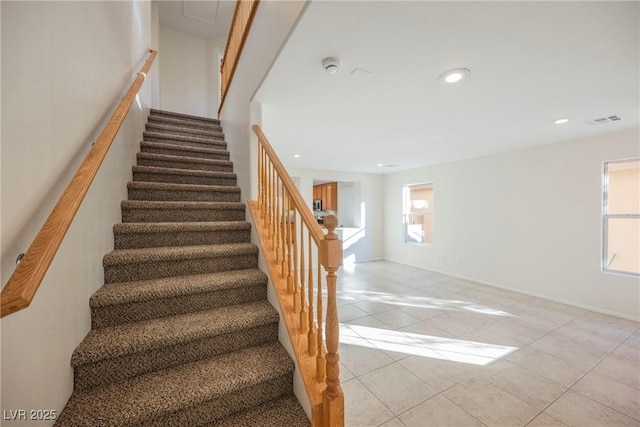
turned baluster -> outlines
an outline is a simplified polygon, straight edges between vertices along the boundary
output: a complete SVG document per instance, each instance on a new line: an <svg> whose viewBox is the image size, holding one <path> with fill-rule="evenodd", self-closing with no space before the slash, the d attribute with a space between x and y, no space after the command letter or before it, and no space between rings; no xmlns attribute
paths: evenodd
<svg viewBox="0 0 640 427"><path fill-rule="evenodd" d="M298 277L298 271L295 272L294 276L297 284L299 281L300 295L299 294L300 301L300 333L306 334L308 330L308 315L305 292L304 271L300 270L300 273ZM298 261L298 250L302 251L302 241L298 242L296 237L295 238L294 253L295 263L299 262ZM294 220L294 236L298 235L295 231L295 227L297 224Z"/></svg>
<svg viewBox="0 0 640 427"><path fill-rule="evenodd" d="M309 232L308 237L309 265L309 271L307 284L308 290L308 300L309 304L308 315L308 323L309 327L308 332L308 353L312 356L316 355L317 349L317 329L315 325L314 318L313 291L314 292L311 258L312 250L312 239ZM302 250L301 258L302 264L301 275L304 275L304 246L303 231L301 226L301 252ZM318 286L318 292L320 292L320 286Z"/></svg>

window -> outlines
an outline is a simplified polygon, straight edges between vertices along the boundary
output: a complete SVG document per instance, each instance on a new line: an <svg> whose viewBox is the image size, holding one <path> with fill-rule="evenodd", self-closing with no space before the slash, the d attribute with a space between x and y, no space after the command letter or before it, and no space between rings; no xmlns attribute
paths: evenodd
<svg viewBox="0 0 640 427"><path fill-rule="evenodd" d="M604 163L603 182L603 244L602 265L603 271L640 275L640 159L609 162Z"/></svg>
<svg viewBox="0 0 640 427"><path fill-rule="evenodd" d="M429 244L433 243L433 195L434 189L432 183L405 185L403 191L404 204L403 215L403 230L405 243L412 243Z"/></svg>

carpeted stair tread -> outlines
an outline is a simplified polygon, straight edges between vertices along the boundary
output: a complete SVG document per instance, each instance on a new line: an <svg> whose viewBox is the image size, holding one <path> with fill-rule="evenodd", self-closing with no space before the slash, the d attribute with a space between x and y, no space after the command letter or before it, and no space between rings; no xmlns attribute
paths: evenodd
<svg viewBox="0 0 640 427"><path fill-rule="evenodd" d="M164 154L138 152L136 156L138 166L146 166L194 170L233 172L233 165L231 161L227 160L206 159L168 155Z"/></svg>
<svg viewBox="0 0 640 427"><path fill-rule="evenodd" d="M237 175L232 172L186 169L170 168L154 166L133 166L133 181L161 182L169 182L186 184L205 185L237 185Z"/></svg>
<svg viewBox="0 0 640 427"><path fill-rule="evenodd" d="M181 201L179 200L192 201L227 201L229 202L240 201L240 188L236 186L214 185L198 185L158 182L131 181L127 184L129 200L136 200Z"/></svg>
<svg viewBox="0 0 640 427"><path fill-rule="evenodd" d="M232 167L232 162L228 160L211 159L207 159L195 157L179 156L164 154L142 152L138 152L136 156L137 160L151 160L182 163L187 164L189 163L196 164L206 165L211 167L220 166Z"/></svg>
<svg viewBox="0 0 640 427"><path fill-rule="evenodd" d="M137 249L117 249L104 256L103 260L105 283L122 282L128 282L174 276L202 274L228 270L240 270L252 268L256 268L258 264L258 248L250 243L231 243L225 244L169 247L157 247Z"/></svg>
<svg viewBox="0 0 640 427"><path fill-rule="evenodd" d="M279 342L253 347L176 367L138 376L128 380L83 392L74 392L65 408L55 424L59 426L117 426L142 424L151 425L158 419L157 425L194 425L186 420L182 422L175 420L163 424L160 420L182 410L192 411L199 406L218 399L223 399L225 395L239 395L239 399L256 400L260 398L249 395L245 390L255 390L255 386L269 383L282 377L290 378L294 368L293 361ZM220 405L208 405L219 410L221 415L226 415ZM222 418L217 414L210 414L217 418Z"/></svg>
<svg viewBox="0 0 640 427"><path fill-rule="evenodd" d="M142 141L140 144L141 148L141 152L150 153L197 158L202 158L216 160L228 160L230 154L225 148L225 150L213 148L205 148L179 145L175 144L168 144L157 142Z"/></svg>
<svg viewBox="0 0 640 427"><path fill-rule="evenodd" d="M105 359L119 357L126 354L146 352L163 347L201 339L211 336L219 335L278 321L278 314L268 300L218 308L211 310L186 314L98 329L93 329L78 346L73 353L71 360L72 366L76 367L83 364L94 363Z"/></svg>
<svg viewBox="0 0 640 427"><path fill-rule="evenodd" d="M249 242L251 226L248 221L213 221L209 222L166 222L152 223L148 222L132 223L121 223L113 226L116 249L157 247L166 246L185 246L230 243L236 243Z"/></svg>
<svg viewBox="0 0 640 427"><path fill-rule="evenodd" d="M136 322L177 315L263 300L267 298L267 276L257 268L244 269L194 275L188 275L136 281L109 283L102 286L90 299L92 318L92 328L115 326L125 323Z"/></svg>
<svg viewBox="0 0 640 427"><path fill-rule="evenodd" d="M182 222L193 221L200 222L205 221L228 220L245 220L245 213L246 207L243 203L237 202L215 202L193 201L159 201L137 200L125 200L121 202L122 218L122 222Z"/></svg>
<svg viewBox="0 0 640 427"><path fill-rule="evenodd" d="M201 177L221 178L236 179L238 174L231 172L213 171L197 170L185 169L169 168L149 166L136 166L132 169L134 173L139 172L172 175L185 175Z"/></svg>
<svg viewBox="0 0 640 427"><path fill-rule="evenodd" d="M220 125L220 120L208 117L187 114L164 110L156 109L150 109L150 116L166 116L185 119L205 122Z"/></svg>
<svg viewBox="0 0 640 427"><path fill-rule="evenodd" d="M142 262L165 261L171 261L189 258L212 258L233 255L257 255L259 249L251 243L234 243L232 244L208 245L173 247L147 248L137 249L121 249L113 251L104 256L103 263L105 267L122 264L136 264Z"/></svg>
<svg viewBox="0 0 640 427"><path fill-rule="evenodd" d="M220 221L216 222L210 222L158 223L120 223L114 225L114 232L119 234L132 233L174 233L180 231L191 231L195 232L202 231L219 231L242 230L251 230L251 223L244 221Z"/></svg>
<svg viewBox="0 0 640 427"><path fill-rule="evenodd" d="M246 269L188 276L171 277L133 282L111 283L104 285L93 294L90 300L90 306L93 308L111 306L121 304L139 303L156 299L162 299L192 294L198 294L220 290L246 287L256 283L266 285L267 277L260 269Z"/></svg>
<svg viewBox="0 0 640 427"><path fill-rule="evenodd" d="M220 140L216 138L212 138L193 134L177 134L164 132L150 131L145 131L143 134L143 140L153 142L171 141L190 142L199 144L226 147L226 142Z"/></svg>
<svg viewBox="0 0 640 427"><path fill-rule="evenodd" d="M218 421L208 425L208 427L253 427L257 426L264 427L306 427L310 426L309 419L295 396L289 395L268 402L244 412Z"/></svg>
<svg viewBox="0 0 640 427"><path fill-rule="evenodd" d="M185 184L165 183L134 181L130 181L127 186L130 188L152 190L156 190L158 189L165 190L203 192L209 192L214 191L236 193L240 193L240 188L236 186L217 186L195 185Z"/></svg>
<svg viewBox="0 0 640 427"><path fill-rule="evenodd" d="M173 124L166 124L159 122L148 122L146 125L146 131L159 132L173 133L180 134L194 134L222 140L224 139L224 134L221 132L205 128L201 128L190 126L184 126Z"/></svg>
<svg viewBox="0 0 640 427"><path fill-rule="evenodd" d="M187 119L169 116L155 115L151 115L147 118L149 123L155 123L168 124L182 126L187 126L192 128L201 129L222 133L222 129L220 125L215 124L201 121L193 120L187 120Z"/></svg>

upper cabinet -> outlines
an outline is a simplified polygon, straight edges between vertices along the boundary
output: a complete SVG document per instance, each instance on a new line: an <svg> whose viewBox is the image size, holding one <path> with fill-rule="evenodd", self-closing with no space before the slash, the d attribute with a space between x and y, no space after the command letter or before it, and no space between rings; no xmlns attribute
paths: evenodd
<svg viewBox="0 0 640 427"><path fill-rule="evenodd" d="M323 184L313 186L313 199L318 201L318 199L322 200L322 210L337 210L337 182L331 182Z"/></svg>

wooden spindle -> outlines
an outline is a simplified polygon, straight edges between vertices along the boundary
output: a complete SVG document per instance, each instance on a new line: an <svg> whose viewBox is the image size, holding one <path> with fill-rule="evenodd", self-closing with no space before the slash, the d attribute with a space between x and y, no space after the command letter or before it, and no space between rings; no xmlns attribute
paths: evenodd
<svg viewBox="0 0 640 427"><path fill-rule="evenodd" d="M286 277L287 281L287 291L292 294L293 292L291 276L291 232L289 220L290 201L288 191L283 194L283 202L286 207L286 213L283 217L283 230L284 244L282 250L282 263L283 277Z"/></svg>
<svg viewBox="0 0 640 427"><path fill-rule="evenodd" d="M308 332L309 323L308 322L308 312L306 300L305 288L304 279L298 277L298 272L297 269L294 273L294 281L300 286L296 285L300 290L299 296L300 300L299 305L300 303L300 332L304 334ZM302 243L297 242L296 221L293 222L294 230L294 265L298 264L298 255L299 247ZM305 276L302 273L301 276Z"/></svg>
<svg viewBox="0 0 640 427"><path fill-rule="evenodd" d="M269 181L270 185L269 204L269 211L268 215L269 225L269 237L272 243L272 248L275 247L275 228L274 219L275 215L274 202L275 197L274 193L275 189L274 180L274 171L273 164L270 160L269 165Z"/></svg>
<svg viewBox="0 0 640 427"><path fill-rule="evenodd" d="M312 240L309 234L308 239L309 265L309 272L307 284L308 292L308 301L309 305L308 314L308 323L309 327L308 332L308 352L310 356L316 355L317 349L317 329L315 325L314 312L313 294L314 290L312 278L312 265L311 261L312 247ZM302 264L301 269L301 274L304 275L304 227L301 226L301 242L300 246L302 251L301 256L301 260Z"/></svg>
<svg viewBox="0 0 640 427"><path fill-rule="evenodd" d="M260 169L259 173L260 181L260 188L261 190L259 202L260 204L260 214L261 218L264 218L265 210L266 191L265 172L265 153L261 143L259 141L260 151Z"/></svg>
<svg viewBox="0 0 640 427"><path fill-rule="evenodd" d="M276 262L282 262L282 255L280 251L280 246L282 243L282 239L280 235L280 180L276 172L275 178L275 182L276 190L275 194L276 198L275 199L276 211L274 217L275 230L274 232L275 240L273 249L276 251Z"/></svg>

